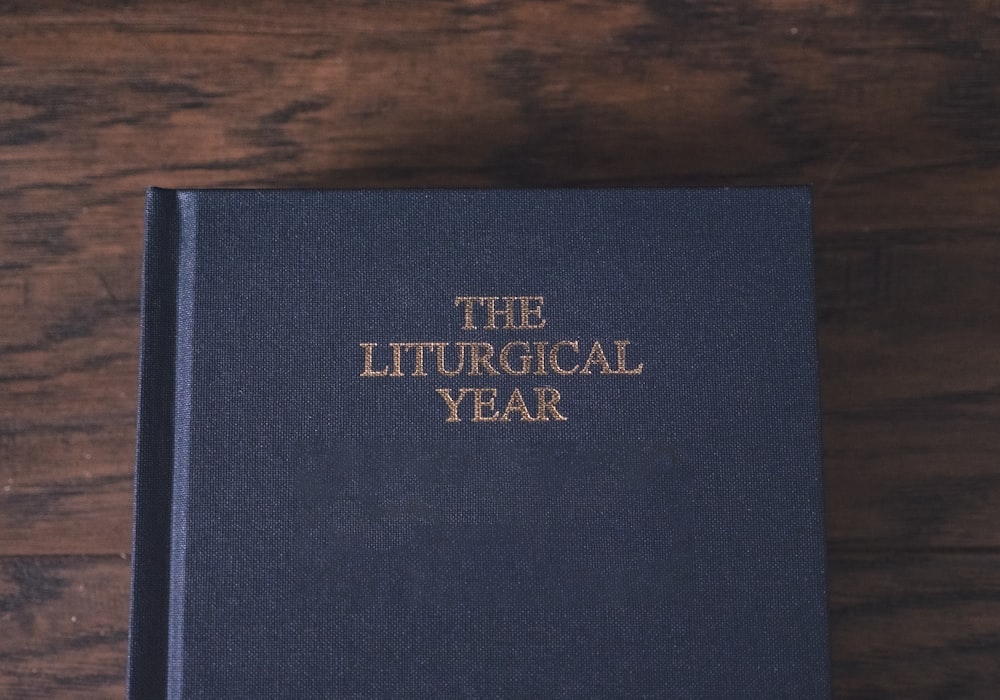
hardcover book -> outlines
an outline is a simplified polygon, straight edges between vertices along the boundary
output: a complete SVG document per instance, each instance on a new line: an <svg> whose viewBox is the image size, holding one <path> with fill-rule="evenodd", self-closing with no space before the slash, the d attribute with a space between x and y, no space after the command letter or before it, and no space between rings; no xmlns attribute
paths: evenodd
<svg viewBox="0 0 1000 700"><path fill-rule="evenodd" d="M821 465L809 190L805 188L681 189L250 191L149 190L145 241L133 587L128 686L131 698L824 698L829 693Z"/></svg>

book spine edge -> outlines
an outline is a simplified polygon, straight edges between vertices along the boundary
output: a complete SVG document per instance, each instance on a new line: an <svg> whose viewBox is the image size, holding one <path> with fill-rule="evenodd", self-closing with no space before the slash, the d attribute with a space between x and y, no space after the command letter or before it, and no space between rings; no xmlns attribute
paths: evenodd
<svg viewBox="0 0 1000 700"><path fill-rule="evenodd" d="M126 685L128 698L165 698L167 689L171 538L171 517L174 469L178 274L180 246L180 219L177 192L153 188L147 190L142 279L136 461L134 493L132 580Z"/></svg>
<svg viewBox="0 0 1000 700"><path fill-rule="evenodd" d="M185 646L187 564L189 539L188 514L191 500L190 485L190 461L192 437L192 404L194 391L194 342L197 251L197 195L190 192L177 193L180 238L176 282L176 326L174 363L174 382L173 469L171 507L167 658L167 693L169 697L183 697L185 678Z"/></svg>

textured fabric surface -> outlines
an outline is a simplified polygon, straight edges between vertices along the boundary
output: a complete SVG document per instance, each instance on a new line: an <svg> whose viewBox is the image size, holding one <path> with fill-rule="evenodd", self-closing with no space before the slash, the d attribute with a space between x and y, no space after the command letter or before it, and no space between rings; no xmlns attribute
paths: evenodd
<svg viewBox="0 0 1000 700"><path fill-rule="evenodd" d="M144 297L135 569L129 687L132 698L614 698L827 697L828 685L824 552L809 190L781 189L292 191L150 191Z"/></svg>

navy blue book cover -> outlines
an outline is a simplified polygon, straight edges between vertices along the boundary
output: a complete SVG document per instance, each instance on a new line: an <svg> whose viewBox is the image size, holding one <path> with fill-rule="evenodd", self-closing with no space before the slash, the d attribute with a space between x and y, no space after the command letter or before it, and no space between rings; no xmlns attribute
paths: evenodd
<svg viewBox="0 0 1000 700"><path fill-rule="evenodd" d="M821 464L809 189L803 188L730 189L411 190L307 191L149 190L147 203L133 592L128 687L131 698L822 698L829 694Z"/></svg>

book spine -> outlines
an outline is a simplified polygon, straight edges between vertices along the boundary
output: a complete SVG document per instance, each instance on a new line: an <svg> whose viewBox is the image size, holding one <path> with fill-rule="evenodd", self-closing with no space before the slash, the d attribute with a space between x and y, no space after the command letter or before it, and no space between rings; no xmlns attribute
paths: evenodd
<svg viewBox="0 0 1000 700"><path fill-rule="evenodd" d="M197 257L197 218L196 214L197 194L192 192L179 192L176 196L180 238L176 290L176 337L174 367L174 382L173 469L171 507L167 677L167 693L170 698L183 697L185 666L185 643L187 562L189 534L188 517L190 498L191 405L194 391L193 372L194 365L195 287Z"/></svg>
<svg viewBox="0 0 1000 700"><path fill-rule="evenodd" d="M139 380L132 573L132 587L127 675L127 694L130 699L166 697L167 684L171 566L171 519L174 477L178 277L180 248L180 210L176 192L151 188L147 193L142 281Z"/></svg>

